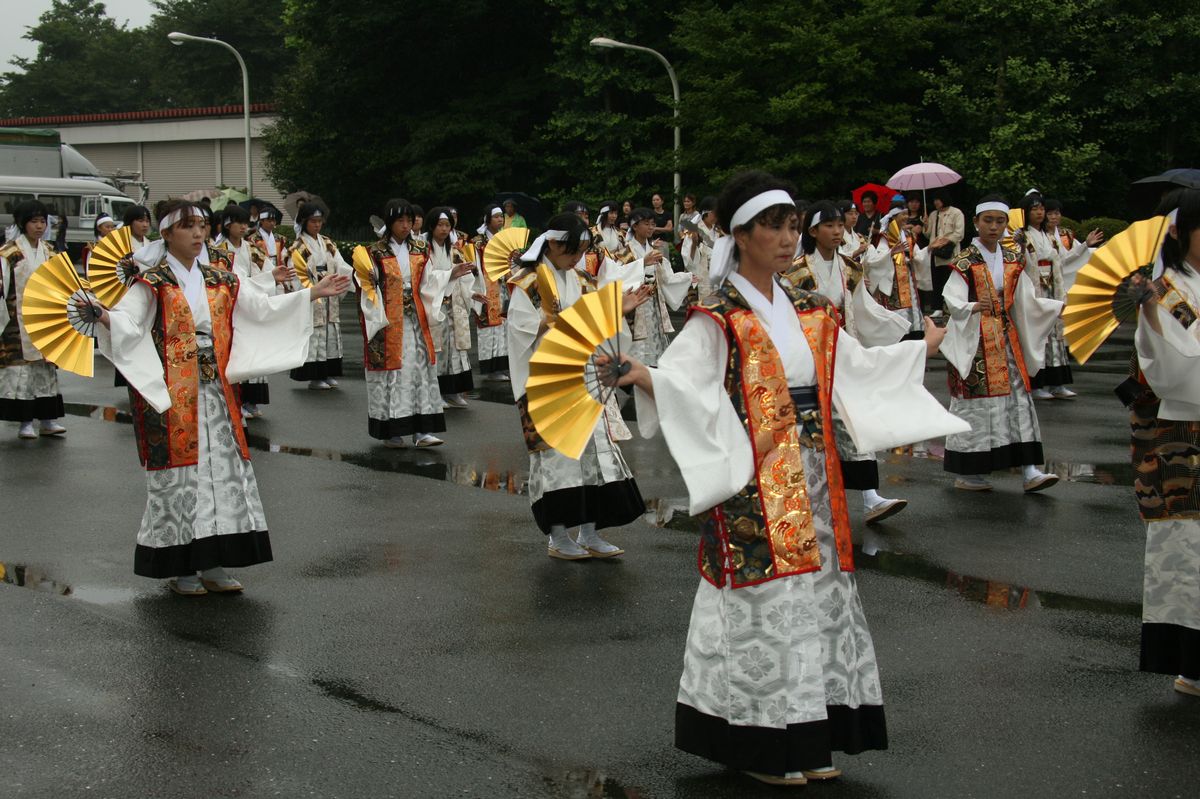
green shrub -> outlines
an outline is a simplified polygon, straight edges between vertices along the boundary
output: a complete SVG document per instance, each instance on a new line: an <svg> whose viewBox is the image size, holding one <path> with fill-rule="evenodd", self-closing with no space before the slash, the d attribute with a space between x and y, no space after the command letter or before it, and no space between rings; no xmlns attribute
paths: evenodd
<svg viewBox="0 0 1200 799"><path fill-rule="evenodd" d="M1079 223L1076 232L1078 236L1083 237L1087 235L1093 229L1100 229L1104 234L1107 240L1124 230L1129 226L1128 222L1118 219L1103 217L1096 217L1083 220Z"/></svg>
<svg viewBox="0 0 1200 799"><path fill-rule="evenodd" d="M1068 230L1078 235L1080 230L1080 223L1064 215L1061 217L1059 226L1061 230ZM1087 231L1084 231L1085 236Z"/></svg>

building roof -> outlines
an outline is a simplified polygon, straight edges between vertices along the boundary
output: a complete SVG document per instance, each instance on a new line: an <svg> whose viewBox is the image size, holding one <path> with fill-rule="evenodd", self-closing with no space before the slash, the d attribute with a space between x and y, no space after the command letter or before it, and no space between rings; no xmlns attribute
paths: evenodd
<svg viewBox="0 0 1200 799"><path fill-rule="evenodd" d="M244 113L242 104L187 108L173 108L143 111L19 117L0 120L0 127L58 126L62 125L152 121L180 119L240 116ZM268 114L277 111L274 103L251 103L250 114Z"/></svg>

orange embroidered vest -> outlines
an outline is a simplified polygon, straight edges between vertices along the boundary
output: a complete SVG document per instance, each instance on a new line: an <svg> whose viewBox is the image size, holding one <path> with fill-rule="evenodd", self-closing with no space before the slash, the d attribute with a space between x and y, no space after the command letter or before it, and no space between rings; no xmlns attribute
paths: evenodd
<svg viewBox="0 0 1200 799"><path fill-rule="evenodd" d="M503 299L500 284L488 277L486 272L483 268L483 259L488 241L484 236L480 235L473 242L478 255L477 265L483 278L487 300L483 308L483 312L477 316L478 327L494 327L499 325L504 321L503 310Z"/></svg>
<svg viewBox="0 0 1200 799"><path fill-rule="evenodd" d="M702 534L698 564L703 577L716 586L744 587L787 576L818 571L822 566L801 454L802 445L823 450L838 560L842 571L854 571L851 533L838 455L833 445L832 388L839 324L836 312L818 295L787 287L816 366L820 434L801 442L797 416L779 354L755 313L736 289L727 283L705 303L690 309L710 316L724 331L728 347L725 387L750 437L755 465L754 477L740 493L698 516Z"/></svg>
<svg viewBox="0 0 1200 799"><path fill-rule="evenodd" d="M991 315L980 315L980 341L969 374L960 376L952 365L947 365L949 387L953 396L969 399L1007 395L1011 393L1010 379L1006 349L1011 346L1013 358L1026 390L1030 390L1030 381L1025 364L1018 332L1009 315L1014 299L1015 287L1023 269L1021 251L1002 247L1004 262L1004 285L999 293L994 285L988 266L976 246L972 245L962 251L951 263L951 267L968 284L968 299L972 302L981 302L991 306Z"/></svg>
<svg viewBox="0 0 1200 799"><path fill-rule="evenodd" d="M131 407L141 463L149 471L198 464L198 411L200 371L196 333L190 306L172 271L165 261L137 278L154 292L157 306L156 315L150 334L161 359L171 407L160 415L131 387ZM233 336L232 315L240 287L236 275L202 264L196 264L202 270L211 319L213 347L217 363L217 376L224 394L233 432L241 457L250 460L241 415L241 403L236 389L225 377Z"/></svg>
<svg viewBox="0 0 1200 799"><path fill-rule="evenodd" d="M405 303L406 299L402 270L387 240L378 240L367 249L376 267L379 293L389 324L368 341L365 336L365 324L360 305L359 315L364 337L364 363L367 371L388 371L402 368ZM437 363L430 325L420 295L420 287L428 261L428 250L424 242L410 237L408 244L412 288L407 297L415 312L430 364Z"/></svg>

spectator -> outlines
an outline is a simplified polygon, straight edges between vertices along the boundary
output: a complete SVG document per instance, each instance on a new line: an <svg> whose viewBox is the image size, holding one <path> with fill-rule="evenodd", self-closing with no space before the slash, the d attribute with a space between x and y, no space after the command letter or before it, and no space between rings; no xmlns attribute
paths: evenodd
<svg viewBox="0 0 1200 799"><path fill-rule="evenodd" d="M572 200L565 203L563 210L568 213L573 213L585 222L590 225L589 210L586 204L581 201Z"/></svg>
<svg viewBox="0 0 1200 799"><path fill-rule="evenodd" d="M697 198L695 194L688 193L683 196L682 203L682 210L679 218L676 222L676 231L682 232L681 224L683 220L690 219L695 215ZM681 236L675 237L681 240Z"/></svg>
<svg viewBox="0 0 1200 799"><path fill-rule="evenodd" d="M855 230L861 235L867 238L869 243L873 233L878 234L880 215L877 207L879 196L873 191L868 190L862 193L861 198L862 208Z"/></svg>
<svg viewBox="0 0 1200 799"><path fill-rule="evenodd" d="M654 227L651 240L655 242L660 241L670 242L673 238L674 224L670 213L664 206L664 197L657 192L652 195L651 201L653 213Z"/></svg>
<svg viewBox="0 0 1200 799"><path fill-rule="evenodd" d="M931 269L932 291L921 291L922 304L928 314L942 309L942 291L951 271L950 263L957 254L965 235L965 219L961 210L954 207L948 191L936 189L933 193L933 209L928 215L926 228L931 239L946 238L950 243L937 248L931 252L932 260Z"/></svg>
<svg viewBox="0 0 1200 799"><path fill-rule="evenodd" d="M504 216L504 229L512 227L521 228L528 227L525 218L519 214L517 206L514 200L510 198L505 200L502 205Z"/></svg>
<svg viewBox="0 0 1200 799"><path fill-rule="evenodd" d="M623 202L620 214L618 220L618 226L623 233L628 233L630 225L629 220L634 208L632 201L628 200Z"/></svg>

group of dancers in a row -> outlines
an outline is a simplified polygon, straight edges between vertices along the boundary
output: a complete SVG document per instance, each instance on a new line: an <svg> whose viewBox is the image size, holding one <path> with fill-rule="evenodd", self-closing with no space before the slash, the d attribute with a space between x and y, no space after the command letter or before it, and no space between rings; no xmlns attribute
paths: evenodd
<svg viewBox="0 0 1200 799"><path fill-rule="evenodd" d="M851 205L820 201L799 209L791 185L761 171L734 177L713 202L702 202L683 237L683 272L650 239L636 209L621 232L610 204L601 204L595 226L575 209L554 215L504 276L489 277L479 264L506 214L489 206L468 249L449 209L426 214L427 237L413 235L414 205L398 198L384 205L380 239L366 248L371 268L355 271L320 230L328 211L321 203L305 204L297 216L304 280L282 252L244 241L237 210L223 218L226 248L211 248L209 215L191 201L170 201L156 211L160 248L112 309L81 299L77 310L99 322L99 347L129 383L139 456L146 470L148 499L135 549L135 573L165 579L182 596L243 590L225 569L270 561L272 552L241 420L246 384L280 371L327 383L340 350L335 301L355 286L365 351L369 433L386 443L427 442L442 421L436 362L462 342L452 318L456 293L497 337L488 347L507 367L530 458L528 495L551 556L572 561L622 554L600 531L632 523L646 508L618 442L630 433L616 412L601 413L579 459L548 447L529 414L526 390L531 358L561 315L582 297L619 279L624 290L622 313L636 345L618 364L601 354L588 366L600 382L632 390L641 436L663 435L688 489L690 512L701 520L699 574L676 710L676 745L773 783L792 785L839 776L831 753L886 748L887 735L876 655L857 592L846 487L863 490L868 514L878 506L873 452L946 436L945 467L965 490L990 490L987 473L1019 467L1025 493L1043 490L1058 479L1039 470L1043 458L1031 382L1048 362L1063 305L1053 281L1044 282L1037 234L1011 235L1009 203L995 194L981 198L973 210L975 238L952 254L942 296L944 325L919 311L920 272L952 239L940 234L921 245L914 224L882 227L877 241L856 238ZM1200 191L1183 196L1161 258L1166 270L1141 294L1136 407L1145 459L1139 469L1139 498L1151 530L1143 668L1180 674L1177 684L1200 691L1200 610L1181 593L1162 590L1198 564L1180 564L1178 538L1196 535L1196 482L1171 448L1200 429L1196 312L1200 307ZM3 391L19 404L30 378L12 370L42 362L26 345L19 315L19 288L46 255L40 240L47 210L33 202L16 209L21 237L3 249ZM927 358L942 352L952 393L948 411L924 387ZM669 315L696 288L686 322L673 337Z"/></svg>

